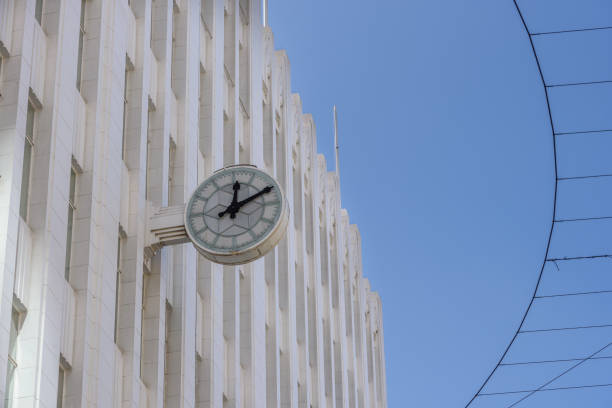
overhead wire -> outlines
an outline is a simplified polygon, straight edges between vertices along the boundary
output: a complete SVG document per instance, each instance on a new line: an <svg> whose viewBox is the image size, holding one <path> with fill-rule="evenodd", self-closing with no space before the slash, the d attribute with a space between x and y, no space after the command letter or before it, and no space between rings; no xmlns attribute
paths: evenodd
<svg viewBox="0 0 612 408"><path fill-rule="evenodd" d="M506 391L502 392L482 393L481 396L488 396L505 395L523 393L532 393L539 392L554 391L576 389L594 388L603 387L607 387L612 386L612 383L608 384L600 384L590 385L572 386L549 388L532 390L528 390ZM517 405L514 404L507 408Z"/></svg>
<svg viewBox="0 0 612 408"><path fill-rule="evenodd" d="M541 391L542 389L568 373L578 367L610 346L612 342L610 342L598 350L593 353L589 356L581 360L572 366L562 372L536 389L531 391L526 395L507 407L507 408L511 408L517 405L521 402L528 398L535 393ZM587 387L586 385L581 387Z"/></svg>
<svg viewBox="0 0 612 408"><path fill-rule="evenodd" d="M531 329L523 330L519 331L519 334L530 333L554 332L557 331L568 331L575 330L592 329L605 328L612 327L612 324L604 324L600 325L596 325L576 326L556 328L538 329Z"/></svg>
<svg viewBox="0 0 612 408"><path fill-rule="evenodd" d="M573 29L554 31L545 32L527 33L531 36L538 36L547 35L562 34L580 32L596 31L603 30L612 30L612 26L604 26L600 27L596 27L576 29Z"/></svg>
<svg viewBox="0 0 612 408"><path fill-rule="evenodd" d="M513 0L513 2L529 39L545 95L545 99L547 108L552 139L554 166L554 177L555 181L554 185L552 209L552 215L545 254L531 299L511 340L503 352L495 366L488 376L465 406L467 408L472 404L480 394L485 386L495 373L504 359L517 338L522 327L533 304L541 282L551 244L554 227L554 221L556 218L556 213L558 188L557 183L558 173L557 162L556 133L552 116L552 112L548 93L548 89L544 86L545 82L543 73L533 40L521 11L518 6L516 0Z"/></svg>
<svg viewBox="0 0 612 408"><path fill-rule="evenodd" d="M586 221L601 220L612 219L612 216L603 216L599 217L589 217L583 218L563 219L557 219L553 221L556 223L571 222Z"/></svg>
<svg viewBox="0 0 612 408"><path fill-rule="evenodd" d="M612 290L601 290L597 291L581 292L567 293L548 295L540 295L534 297L537 299L557 298L559 297L580 296L592 295L607 294L612 294Z"/></svg>
<svg viewBox="0 0 612 408"><path fill-rule="evenodd" d="M579 256L568 257L550 258L546 259L547 262L552 262L567 261L582 260L586 260L604 258L612 258L612 254L599 254L595 255L591 255Z"/></svg>
<svg viewBox="0 0 612 408"><path fill-rule="evenodd" d="M597 129L595 130L585 130L575 131L561 132L557 132L556 131L555 136L568 135L587 134L596 133L603 133L612 132L612 129Z"/></svg>
<svg viewBox="0 0 612 408"><path fill-rule="evenodd" d="M560 87L581 86L592 85L601 84L612 83L612 80L602 80L600 81L576 82L572 83L568 83L550 84L544 85L548 88Z"/></svg>
<svg viewBox="0 0 612 408"><path fill-rule="evenodd" d="M577 326L560 328L540 329L523 329L527 317L536 299L553 298L572 296L583 296L607 293L612 293L612 290L567 293L552 295L537 295L542 279L545 267L547 262L553 262L559 271L558 261L587 260L612 257L612 254L604 254L583 256L552 258L548 258L555 224L565 222L612 219L612 217L595 217L568 219L556 219L558 188L558 183L562 181L606 177L612 177L612 174L603 174L586 176L558 177L558 170L556 136L612 132L612 129L593 129L589 130L557 132L555 128L548 89L558 87L602 84L607 83L612 83L612 80L581 82L573 82L554 84L546 84L542 68L534 43L534 37L551 34L560 34L612 29L612 26L531 33L517 1L513 0L514 5L529 39L532 51L543 87L552 137L554 165L554 185L552 219L545 254L531 299L510 342L506 347L495 366L475 393L465 406L467 408L480 396L516 393L528 393L512 404L508 408L514 407L537 392L612 386L612 384L592 384L576 386L551 388L545 388L552 383L588 360L597 358L595 356L610 346L611 342L585 358L579 358L559 360L548 360L512 363L503 363L506 356L520 334L527 333L591 329L612 327L612 324L606 325ZM484 393L483 389L501 366L535 364L558 362L574 362L578 362L534 390L512 391L496 393ZM612 358L607 356L599 358Z"/></svg>
<svg viewBox="0 0 612 408"><path fill-rule="evenodd" d="M557 180L558 181L576 180L583 179L597 178L608 177L612 177L612 174L600 174L596 175L577 176L565 177L558 177Z"/></svg>
<svg viewBox="0 0 612 408"><path fill-rule="evenodd" d="M503 363L499 366L508 366L529 365L545 364L556 363L569 362L576 361L580 361L584 358L570 358L568 359L542 360L529 361L521 362L517 362ZM600 357L593 357L589 360L595 360L612 359L612 356L602 356Z"/></svg>

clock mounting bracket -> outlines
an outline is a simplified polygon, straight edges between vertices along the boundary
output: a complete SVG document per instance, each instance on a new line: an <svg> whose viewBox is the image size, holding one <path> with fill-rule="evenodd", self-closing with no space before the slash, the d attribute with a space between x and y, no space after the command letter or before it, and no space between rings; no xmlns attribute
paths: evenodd
<svg viewBox="0 0 612 408"><path fill-rule="evenodd" d="M148 218L145 248L145 263L148 264L156 252L164 246L181 244L191 242L185 230L184 220L185 204L166 207L155 207L148 202L147 214Z"/></svg>

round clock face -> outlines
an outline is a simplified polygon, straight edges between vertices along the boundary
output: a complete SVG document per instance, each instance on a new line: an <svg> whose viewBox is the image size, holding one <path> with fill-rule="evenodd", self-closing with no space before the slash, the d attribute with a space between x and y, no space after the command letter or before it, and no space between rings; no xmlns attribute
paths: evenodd
<svg viewBox="0 0 612 408"><path fill-rule="evenodd" d="M253 166L237 165L219 170L197 187L188 203L185 212L185 226L188 235L199 251L207 258L219 263L228 264L239 264L248 262L258 258L274 247L283 236L288 222L288 208L282 189L271 176Z"/></svg>

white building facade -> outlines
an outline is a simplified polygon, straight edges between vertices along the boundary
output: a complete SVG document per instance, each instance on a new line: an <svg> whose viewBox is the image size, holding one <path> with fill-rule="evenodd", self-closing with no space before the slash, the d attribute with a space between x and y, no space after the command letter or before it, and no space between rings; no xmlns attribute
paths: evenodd
<svg viewBox="0 0 612 408"><path fill-rule="evenodd" d="M264 22L265 6L258 0L0 0L0 400L9 407L387 407L381 300L362 275L360 235L341 206L337 173L328 172L324 157L316 154L315 125L310 115L302 113L299 95L291 93L289 61L284 51L275 51L271 32ZM184 204L198 184L219 168L239 163L251 163L275 176L287 195L291 214L287 234L280 244L263 258L243 266L222 266L203 259L190 243L156 248L151 245L150 218L160 208Z"/></svg>

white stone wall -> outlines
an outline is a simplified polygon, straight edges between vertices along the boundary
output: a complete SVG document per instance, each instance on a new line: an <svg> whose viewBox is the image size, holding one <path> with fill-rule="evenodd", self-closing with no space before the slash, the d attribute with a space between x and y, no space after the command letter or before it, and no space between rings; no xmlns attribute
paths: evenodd
<svg viewBox="0 0 612 408"><path fill-rule="evenodd" d="M362 274L360 235L341 206L337 174L328 172L324 157L317 154L313 117L302 112L300 97L290 91L290 64L284 51L275 51L271 29L262 25L262 2L253 0L86 0L81 90L76 87L81 0L44 0L41 24L35 19L36 0L0 0L0 313L0 401L7 397L6 380L12 310L21 316L12 399L14 407L54 407L61 391L63 407L387 407L381 301ZM154 257L144 248L151 208L184 203L199 182L224 165L252 163L274 175L286 191L292 213L286 238L265 258L236 268L213 264L200 257L190 243L161 249ZM28 103L35 107L34 142L27 221L20 217L20 201ZM65 279L70 168L78 172L69 278ZM58 391L59 366L64 368L64 387ZM118 311L115 333L115 301Z"/></svg>

